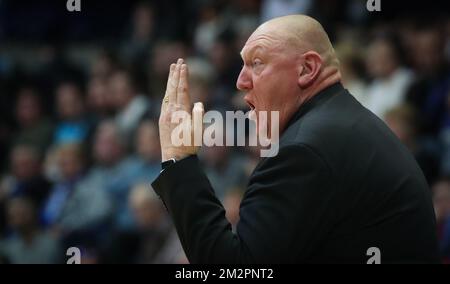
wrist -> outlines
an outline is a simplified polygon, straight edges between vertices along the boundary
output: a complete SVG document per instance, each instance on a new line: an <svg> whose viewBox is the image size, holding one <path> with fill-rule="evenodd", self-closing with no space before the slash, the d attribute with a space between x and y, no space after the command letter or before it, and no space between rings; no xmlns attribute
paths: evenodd
<svg viewBox="0 0 450 284"><path fill-rule="evenodd" d="M162 161L161 165L161 169L164 170L170 166L176 163L178 161L175 158L171 158L165 161Z"/></svg>
<svg viewBox="0 0 450 284"><path fill-rule="evenodd" d="M169 153L167 154L163 154L162 157L162 162L165 162L169 160L174 159L177 161L178 161L189 156L190 154L183 154L173 153Z"/></svg>

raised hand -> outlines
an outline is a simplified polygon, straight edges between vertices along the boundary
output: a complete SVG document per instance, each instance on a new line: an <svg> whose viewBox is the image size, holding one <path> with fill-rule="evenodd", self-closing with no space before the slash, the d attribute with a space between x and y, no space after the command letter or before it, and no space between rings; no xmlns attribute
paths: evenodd
<svg viewBox="0 0 450 284"><path fill-rule="evenodd" d="M171 64L167 83L166 92L162 103L159 121L159 127L161 147L162 161L168 160L172 158L179 160L192 154L196 154L201 142L202 125L204 109L202 102L195 103L191 113L191 104L189 95L188 76L188 69L187 65L183 63L183 59L178 59L177 64ZM179 134L181 129L185 135L182 145L180 144Z"/></svg>

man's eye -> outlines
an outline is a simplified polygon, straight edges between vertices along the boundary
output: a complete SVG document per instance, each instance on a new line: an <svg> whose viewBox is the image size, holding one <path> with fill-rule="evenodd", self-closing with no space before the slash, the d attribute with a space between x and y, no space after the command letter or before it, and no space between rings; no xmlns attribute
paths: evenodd
<svg viewBox="0 0 450 284"><path fill-rule="evenodd" d="M252 63L252 65L254 68L260 66L262 62L259 60L254 60Z"/></svg>

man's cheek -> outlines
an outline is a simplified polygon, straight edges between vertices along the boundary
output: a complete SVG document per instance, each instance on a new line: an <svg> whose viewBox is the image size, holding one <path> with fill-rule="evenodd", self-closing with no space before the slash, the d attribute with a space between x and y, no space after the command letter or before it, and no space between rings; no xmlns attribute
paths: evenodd
<svg viewBox="0 0 450 284"><path fill-rule="evenodd" d="M255 105L256 109L261 110L265 110L266 105L267 107L268 102L270 99L270 92L271 92L269 88L270 87L265 84L262 84L258 85L258 88L255 88L255 99L254 97Z"/></svg>

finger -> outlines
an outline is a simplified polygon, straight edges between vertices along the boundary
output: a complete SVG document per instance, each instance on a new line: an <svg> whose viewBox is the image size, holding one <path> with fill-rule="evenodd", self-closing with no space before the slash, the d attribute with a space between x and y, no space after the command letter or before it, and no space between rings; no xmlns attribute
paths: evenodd
<svg viewBox="0 0 450 284"><path fill-rule="evenodd" d="M173 63L170 65L170 69L167 82L166 91L166 96L171 89L171 85L173 78L174 73L176 65L177 64Z"/></svg>
<svg viewBox="0 0 450 284"><path fill-rule="evenodd" d="M189 91L188 80L188 68L186 64L182 64L181 67L180 74L180 78L177 93L177 103L181 105L182 105L185 110L190 110L191 105L190 103L190 99L188 91Z"/></svg>
<svg viewBox="0 0 450 284"><path fill-rule="evenodd" d="M194 141L194 146L202 146L203 125L204 106L201 102L197 102L196 104L195 102L192 112L192 123Z"/></svg>
<svg viewBox="0 0 450 284"><path fill-rule="evenodd" d="M162 105L162 109L164 109L168 104L169 103L165 101L166 99L167 101L169 92L172 92L171 87L172 85L173 75L175 71L176 64L171 64L167 82L166 91L166 92L163 98Z"/></svg>
<svg viewBox="0 0 450 284"><path fill-rule="evenodd" d="M170 92L168 92L168 96L169 104L173 104L177 103L177 91L179 83L180 75L180 71L183 60L183 59L179 58L177 62L173 75L170 86Z"/></svg>

